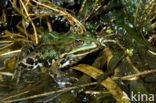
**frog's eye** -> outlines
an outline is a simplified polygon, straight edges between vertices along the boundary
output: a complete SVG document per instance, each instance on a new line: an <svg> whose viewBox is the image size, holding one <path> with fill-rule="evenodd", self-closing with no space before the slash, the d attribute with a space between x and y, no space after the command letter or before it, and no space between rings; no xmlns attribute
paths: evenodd
<svg viewBox="0 0 156 103"><path fill-rule="evenodd" d="M84 43L84 40L82 39L76 39L75 42L76 45L80 45Z"/></svg>

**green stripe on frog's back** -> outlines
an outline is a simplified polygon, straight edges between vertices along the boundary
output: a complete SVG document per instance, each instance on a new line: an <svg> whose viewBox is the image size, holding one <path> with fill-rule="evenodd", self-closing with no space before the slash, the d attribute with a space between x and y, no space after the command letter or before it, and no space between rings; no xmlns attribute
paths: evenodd
<svg viewBox="0 0 156 103"><path fill-rule="evenodd" d="M97 47L96 43L95 45L91 44L86 44L88 45L85 45L79 48L74 49L67 54L80 54L84 53L91 52L91 50L97 48Z"/></svg>

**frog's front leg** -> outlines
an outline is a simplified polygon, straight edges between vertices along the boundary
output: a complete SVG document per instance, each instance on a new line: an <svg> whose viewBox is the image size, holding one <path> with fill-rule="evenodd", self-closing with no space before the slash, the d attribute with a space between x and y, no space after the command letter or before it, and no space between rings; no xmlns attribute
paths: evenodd
<svg viewBox="0 0 156 103"><path fill-rule="evenodd" d="M69 76L67 72L63 71L60 70L65 67L70 66L69 63L70 65L70 60L69 62L68 58L61 58L56 61L53 61L53 62L50 69L52 69L50 71L50 75L55 81L59 86L60 87L65 87L67 85L71 85L72 83L72 81L77 81L77 78L72 78L67 76ZM64 65L65 64L67 65Z"/></svg>
<svg viewBox="0 0 156 103"><path fill-rule="evenodd" d="M54 61L53 59L52 64L50 68L50 76L55 79L59 79L63 77L64 75L62 71L61 70L61 66L60 66L62 61L66 61L64 60L66 59L62 58L55 61L55 59Z"/></svg>
<svg viewBox="0 0 156 103"><path fill-rule="evenodd" d="M62 54L56 59L52 60L51 69L50 67L51 71L50 69L51 74L50 72L51 77L53 77L55 79L60 79L65 76L65 73L64 73L60 70L65 67L70 66L72 64L71 61L72 58L70 58L71 56L66 53L63 54Z"/></svg>

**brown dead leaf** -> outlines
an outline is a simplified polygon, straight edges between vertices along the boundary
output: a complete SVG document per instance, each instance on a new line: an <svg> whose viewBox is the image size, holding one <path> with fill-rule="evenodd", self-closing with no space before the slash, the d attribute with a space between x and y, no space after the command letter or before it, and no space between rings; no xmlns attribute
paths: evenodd
<svg viewBox="0 0 156 103"><path fill-rule="evenodd" d="M116 99L119 103L130 103L130 101L126 93L120 89L120 87L109 77L106 78L106 79L101 82L101 86L102 84L106 89L107 87L107 89ZM81 65L78 65L71 68L82 72L90 76L95 79L96 79L101 75L104 73L104 72L92 66L84 64L79 64Z"/></svg>

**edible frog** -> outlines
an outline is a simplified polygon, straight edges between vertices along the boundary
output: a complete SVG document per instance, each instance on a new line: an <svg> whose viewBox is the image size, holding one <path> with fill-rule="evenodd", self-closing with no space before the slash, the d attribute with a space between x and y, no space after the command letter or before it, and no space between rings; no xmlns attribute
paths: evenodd
<svg viewBox="0 0 156 103"><path fill-rule="evenodd" d="M18 61L17 59L16 69L19 70L31 70L42 67L51 67L54 72L58 70L59 69L69 66L70 66L76 63L86 56L88 54L96 51L100 49L101 47L101 45L99 41L90 36L81 35L75 34L61 34L54 32L52 32L42 36L40 40L40 44L36 46L37 45L33 45L27 46L23 49L21 54L20 55Z"/></svg>

